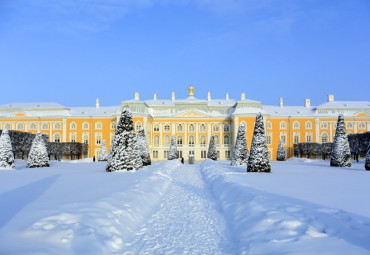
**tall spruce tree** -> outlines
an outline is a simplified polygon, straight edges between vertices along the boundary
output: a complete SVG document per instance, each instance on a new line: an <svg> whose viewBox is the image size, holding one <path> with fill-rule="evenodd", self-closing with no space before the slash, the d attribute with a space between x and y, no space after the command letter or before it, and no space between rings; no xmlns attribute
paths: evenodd
<svg viewBox="0 0 370 255"><path fill-rule="evenodd" d="M369 143L366 156L365 164L365 168L366 170L370 170L370 141Z"/></svg>
<svg viewBox="0 0 370 255"><path fill-rule="evenodd" d="M170 160L177 159L178 157L178 153L177 148L176 139L175 135L173 135L171 141L171 143L168 154L168 160Z"/></svg>
<svg viewBox="0 0 370 255"><path fill-rule="evenodd" d="M151 161L148 143L145 133L144 129L142 128L141 127L137 135L137 148L139 153L142 160L143 166L151 165Z"/></svg>
<svg viewBox="0 0 370 255"><path fill-rule="evenodd" d="M282 140L280 140L279 143L277 153L277 161L285 161L285 151L284 146Z"/></svg>
<svg viewBox="0 0 370 255"><path fill-rule="evenodd" d="M210 138L209 146L207 154L207 158L214 160L217 160L217 150L216 148L214 135L212 134Z"/></svg>
<svg viewBox="0 0 370 255"><path fill-rule="evenodd" d="M31 148L28 157L27 164L27 168L34 168L49 167L49 159L46 145L44 141L44 139L41 132L39 130L33 140Z"/></svg>
<svg viewBox="0 0 370 255"><path fill-rule="evenodd" d="M138 154L135 149L136 139L136 134L134 128L131 112L128 107L124 107L118 124L116 130L111 149L110 155L107 162L106 171L109 172L121 170L127 170L125 171L133 170L137 170L136 165Z"/></svg>
<svg viewBox="0 0 370 255"><path fill-rule="evenodd" d="M271 172L271 168L270 163L268 157L268 153L266 139L262 114L258 112L256 118L253 137L251 146L249 160L248 158L247 172Z"/></svg>
<svg viewBox="0 0 370 255"><path fill-rule="evenodd" d="M141 154L139 150L139 146L137 140L137 135L135 138L134 155L135 153L134 161L133 166L134 164L134 169L136 170L142 168L144 166L143 163L141 156Z"/></svg>
<svg viewBox="0 0 370 255"><path fill-rule="evenodd" d="M11 141L8 130L6 129L4 129L0 137L0 169L15 169L14 156L13 154Z"/></svg>
<svg viewBox="0 0 370 255"><path fill-rule="evenodd" d="M108 159L108 154L106 145L106 141L104 140L103 139L100 150L99 151L98 161L107 161Z"/></svg>
<svg viewBox="0 0 370 255"><path fill-rule="evenodd" d="M345 127L344 118L342 114L338 115L337 128L335 134L331 153L330 166L341 167L350 167L352 166L350 149L348 140Z"/></svg>
<svg viewBox="0 0 370 255"><path fill-rule="evenodd" d="M234 149L232 157L231 164L233 166L247 165L248 161L248 150L245 131L245 126L244 124L240 124L237 135Z"/></svg>

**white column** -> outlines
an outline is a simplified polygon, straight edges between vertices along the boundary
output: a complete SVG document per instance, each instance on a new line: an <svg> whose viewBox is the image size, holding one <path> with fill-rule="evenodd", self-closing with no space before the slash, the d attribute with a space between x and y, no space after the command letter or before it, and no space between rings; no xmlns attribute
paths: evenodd
<svg viewBox="0 0 370 255"><path fill-rule="evenodd" d="M319 136L320 130L319 131L320 126L319 119L315 119L315 127L316 133L315 131L316 141L317 143L320 142Z"/></svg>
<svg viewBox="0 0 370 255"><path fill-rule="evenodd" d="M199 133L199 125L198 121L195 125L195 133L196 135L195 140L195 144L198 145L199 145L199 137L198 139Z"/></svg>
<svg viewBox="0 0 370 255"><path fill-rule="evenodd" d="M332 142L333 141L333 137L332 133L333 129L333 122L329 122L329 138L330 140L328 141Z"/></svg>
<svg viewBox="0 0 370 255"><path fill-rule="evenodd" d="M63 128L62 133L63 134L62 138L62 142L66 142L67 141L66 138L66 133L67 129L66 131L67 128L66 119L63 119L63 123L62 128Z"/></svg>
<svg viewBox="0 0 370 255"><path fill-rule="evenodd" d="M49 124L49 135L50 133L49 138L50 142L54 141L53 140L52 133L53 125L50 121L48 124Z"/></svg>

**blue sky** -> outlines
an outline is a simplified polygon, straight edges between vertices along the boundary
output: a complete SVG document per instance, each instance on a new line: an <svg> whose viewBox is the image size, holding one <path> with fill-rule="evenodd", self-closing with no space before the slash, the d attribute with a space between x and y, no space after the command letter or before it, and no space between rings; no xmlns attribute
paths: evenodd
<svg viewBox="0 0 370 255"><path fill-rule="evenodd" d="M54 101L69 106L94 106L96 97L101 99L101 105L117 105L124 100L132 99L136 91L140 93L140 99L151 99L156 92L159 99L169 99L173 90L178 98L186 98L189 84L194 84L196 97L205 99L209 90L214 98L224 98L225 93L230 93L230 97L240 99L240 92L245 92L247 98L258 100L265 104L278 104L282 95L285 105L303 105L303 98L310 98L313 105L325 102L327 94L334 94L336 100L370 100L370 1L364 0L174 0L0 0L0 73L1 95L0 104L14 102Z"/></svg>

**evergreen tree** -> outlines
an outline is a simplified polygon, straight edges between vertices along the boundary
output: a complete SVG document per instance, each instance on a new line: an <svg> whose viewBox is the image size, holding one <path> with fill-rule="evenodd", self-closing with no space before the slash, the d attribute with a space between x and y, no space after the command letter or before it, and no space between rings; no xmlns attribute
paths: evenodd
<svg viewBox="0 0 370 255"><path fill-rule="evenodd" d="M143 167L144 166L143 163L143 159L142 161L139 145L137 141L138 139L136 135L135 139L134 154L135 154L134 161L133 166L134 164L134 169L139 169Z"/></svg>
<svg viewBox="0 0 370 255"><path fill-rule="evenodd" d="M119 122L117 126L110 153L107 163L106 170L108 172L123 170L129 171L130 170L137 170L135 162L137 161L138 154L135 149L136 139L136 134L134 128L131 112L128 107L125 107L122 112Z"/></svg>
<svg viewBox="0 0 370 255"><path fill-rule="evenodd" d="M212 134L210 138L210 141L208 150L207 154L207 158L214 160L217 160L217 151L214 139L214 135Z"/></svg>
<svg viewBox="0 0 370 255"><path fill-rule="evenodd" d="M369 142L367 154L366 153L365 168L366 170L370 170L370 142Z"/></svg>
<svg viewBox="0 0 370 255"><path fill-rule="evenodd" d="M12 146L8 130L6 129L4 129L0 137L0 169L15 169L14 158L13 152L12 150Z"/></svg>
<svg viewBox="0 0 370 255"><path fill-rule="evenodd" d="M108 154L106 145L106 141L104 140L103 139L100 150L99 151L98 161L107 161L108 159Z"/></svg>
<svg viewBox="0 0 370 255"><path fill-rule="evenodd" d="M330 166L343 167L351 167L352 163L351 162L351 156L349 144L347 136L345 127L344 118L342 114L341 113L338 117L336 133L335 133L333 145L331 153Z"/></svg>
<svg viewBox="0 0 370 255"><path fill-rule="evenodd" d="M143 127L142 129L141 127L137 135L137 148L139 153L142 160L143 166L151 165L151 161L148 143Z"/></svg>
<svg viewBox="0 0 370 255"><path fill-rule="evenodd" d="M262 114L258 112L256 118L253 137L251 146L249 160L248 158L247 172L271 172L271 168L270 163L268 157L268 153L266 139Z"/></svg>
<svg viewBox="0 0 370 255"><path fill-rule="evenodd" d="M236 141L232 157L231 164L233 166L247 165L248 161L248 150L246 138L245 129L245 125L241 124L240 124L237 135L236 140Z"/></svg>
<svg viewBox="0 0 370 255"><path fill-rule="evenodd" d="M176 138L174 134L172 137L171 143L168 154L168 160L170 160L177 159L178 157L178 153L177 149Z"/></svg>
<svg viewBox="0 0 370 255"><path fill-rule="evenodd" d="M285 151L282 140L281 139L278 146L277 155L277 161L285 161Z"/></svg>
<svg viewBox="0 0 370 255"><path fill-rule="evenodd" d="M38 131L32 143L32 144L28 157L27 164L27 168L34 168L49 167L49 159L46 145L44 141L44 139L41 132L39 131Z"/></svg>

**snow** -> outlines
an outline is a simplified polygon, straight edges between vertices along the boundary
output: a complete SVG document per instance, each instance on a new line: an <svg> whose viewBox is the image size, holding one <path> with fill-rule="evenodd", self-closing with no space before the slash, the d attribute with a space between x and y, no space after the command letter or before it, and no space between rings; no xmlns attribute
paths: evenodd
<svg viewBox="0 0 370 255"><path fill-rule="evenodd" d="M329 166L329 161L311 160L297 158L282 162L271 162L272 173L247 173L245 166L236 167L230 166L230 161L216 161L208 160L194 165L180 164L178 160L154 162L138 171L121 171L105 173L106 162L89 162L85 160L66 162L51 161L50 168L26 168L26 161L16 161L16 171L0 171L0 202L2 210L0 217L0 254L216 254L370 254L370 225L368 195L370 191L370 174L364 168L364 161L354 162L352 168L334 168Z"/></svg>

